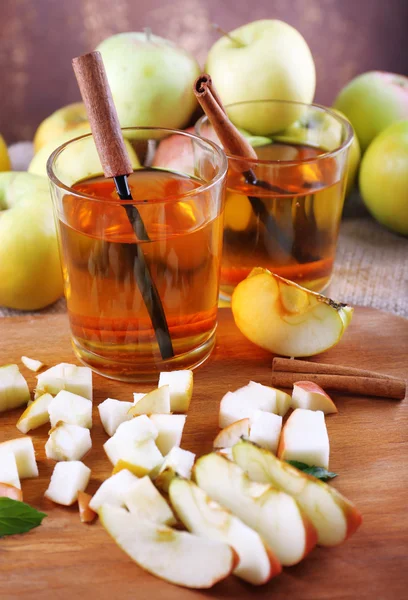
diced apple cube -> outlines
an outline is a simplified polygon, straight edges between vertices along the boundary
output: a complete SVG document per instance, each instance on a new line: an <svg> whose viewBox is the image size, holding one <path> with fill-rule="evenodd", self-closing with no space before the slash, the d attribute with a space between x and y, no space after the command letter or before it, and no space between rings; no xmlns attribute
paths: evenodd
<svg viewBox="0 0 408 600"><path fill-rule="evenodd" d="M0 450L0 482L6 484L10 485L18 489L21 489L20 479L18 473L17 465L14 453L10 450Z"/></svg>
<svg viewBox="0 0 408 600"><path fill-rule="evenodd" d="M60 390L50 403L49 408L50 422L52 427L55 427L58 422L62 421L69 424L76 425L90 429L92 426L92 402L84 397L65 390Z"/></svg>
<svg viewBox="0 0 408 600"><path fill-rule="evenodd" d="M30 357L22 356L21 359L22 363L30 370L36 372L40 370L44 365L41 361L29 358Z"/></svg>
<svg viewBox="0 0 408 600"><path fill-rule="evenodd" d="M59 391L64 390L77 394L92 401L92 370L87 367L80 367L66 363L60 363L38 375L37 379L36 398L44 393L50 393L55 396Z"/></svg>
<svg viewBox="0 0 408 600"><path fill-rule="evenodd" d="M167 455L173 447L180 445L187 416L184 415L152 414L150 417L151 420L157 428L158 432L158 436L156 439L156 444L163 456Z"/></svg>
<svg viewBox="0 0 408 600"><path fill-rule="evenodd" d="M193 392L193 372L190 370L182 370L180 371L164 372L160 373L159 382L159 388L166 385L170 385L170 409L172 412L185 413L187 412L190 404Z"/></svg>
<svg viewBox="0 0 408 600"><path fill-rule="evenodd" d="M320 410L326 414L337 413L338 411L334 403L328 394L319 386L316 383L307 381L300 381L295 383L293 389L291 406L295 409L300 408L312 410Z"/></svg>
<svg viewBox="0 0 408 600"><path fill-rule="evenodd" d="M48 409L53 397L49 394L44 394L35 400L36 401L30 403L17 422L16 427L24 434L28 433L31 429L35 429L45 424L49 421L49 414Z"/></svg>
<svg viewBox="0 0 408 600"><path fill-rule="evenodd" d="M116 434L105 443L104 449L110 461L115 467L121 462L120 468L126 468L139 477L149 474L152 470L161 465L163 458L155 443L152 439L141 442L132 442L130 439L116 438Z"/></svg>
<svg viewBox="0 0 408 600"><path fill-rule="evenodd" d="M80 517L80 521L83 523L89 523L93 521L97 517L97 513L92 510L89 506L92 496L82 491L78 491L78 505Z"/></svg>
<svg viewBox="0 0 408 600"><path fill-rule="evenodd" d="M129 415L134 416L145 414L149 415L155 413L170 414L170 387L167 385L156 389L142 396L139 400L134 402L134 404L129 411Z"/></svg>
<svg viewBox="0 0 408 600"><path fill-rule="evenodd" d="M278 457L283 460L288 461L297 461L305 463L311 466L320 466L327 469L329 465L329 440L323 412L304 409L295 409L283 427L278 449Z"/></svg>
<svg viewBox="0 0 408 600"><path fill-rule="evenodd" d="M276 454L279 442L282 426L282 417L273 413L257 410L251 418L251 422L249 440L264 448L265 448Z"/></svg>
<svg viewBox="0 0 408 600"><path fill-rule="evenodd" d="M124 495L124 502L129 511L140 516L141 519L147 519L156 523L170 525L174 525L176 522L173 512L166 501L156 488L148 476L144 476L133 484Z"/></svg>
<svg viewBox="0 0 408 600"><path fill-rule="evenodd" d="M89 429L76 425L59 422L50 432L49 438L45 446L46 457L58 461L78 461L92 448L92 443Z"/></svg>
<svg viewBox="0 0 408 600"><path fill-rule="evenodd" d="M126 470L123 470L118 473L113 475L104 481L98 489L89 504L90 508L97 513L99 509L103 504L108 504L116 506L125 506L125 495L134 483L138 481L138 478L130 472Z"/></svg>
<svg viewBox="0 0 408 600"><path fill-rule="evenodd" d="M0 454L4 451L10 451L14 454L20 479L36 477L39 475L35 455L35 451L31 437L25 435L25 437L13 439L0 444Z"/></svg>
<svg viewBox="0 0 408 600"><path fill-rule="evenodd" d="M242 438L248 438L249 434L249 426L250 420L246 418L235 422L221 430L218 434L214 440L213 445L214 448L225 448L232 447L236 443Z"/></svg>
<svg viewBox="0 0 408 600"><path fill-rule="evenodd" d="M71 461L69 462L60 462L55 465L51 478L49 486L44 495L49 499L56 503L67 506L72 505L78 498L78 493L85 490L89 482L91 471L85 464L79 461Z"/></svg>
<svg viewBox="0 0 408 600"><path fill-rule="evenodd" d="M195 454L191 452L175 446L165 458L161 466L155 479L155 484L164 491L167 492L171 480L177 475L186 479L190 479L195 458Z"/></svg>
<svg viewBox="0 0 408 600"><path fill-rule="evenodd" d="M14 364L11 364L0 367L0 412L2 412L16 408L27 403L30 399L30 395L27 383L26 381L20 372L18 366Z"/></svg>
<svg viewBox="0 0 408 600"><path fill-rule="evenodd" d="M127 402L114 399L108 398L98 406L99 415L104 429L109 436L113 436L120 424L131 419L132 415L129 412L133 405L131 402Z"/></svg>
<svg viewBox="0 0 408 600"><path fill-rule="evenodd" d="M133 404L135 404L149 392L139 392L137 393L133 393L133 400L134 398Z"/></svg>

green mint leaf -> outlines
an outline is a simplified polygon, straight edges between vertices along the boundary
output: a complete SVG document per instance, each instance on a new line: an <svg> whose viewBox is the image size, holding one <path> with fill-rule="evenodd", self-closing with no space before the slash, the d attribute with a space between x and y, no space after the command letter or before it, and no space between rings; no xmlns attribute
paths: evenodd
<svg viewBox="0 0 408 600"><path fill-rule="evenodd" d="M4 536L25 533L40 525L42 521L47 515L44 513L38 511L25 503L5 497L0 497L0 538Z"/></svg>
<svg viewBox="0 0 408 600"><path fill-rule="evenodd" d="M310 466L305 463L297 461L286 461L290 464L301 471L305 473L313 476L318 479L325 481L337 477L337 473L331 472L322 467L314 466Z"/></svg>

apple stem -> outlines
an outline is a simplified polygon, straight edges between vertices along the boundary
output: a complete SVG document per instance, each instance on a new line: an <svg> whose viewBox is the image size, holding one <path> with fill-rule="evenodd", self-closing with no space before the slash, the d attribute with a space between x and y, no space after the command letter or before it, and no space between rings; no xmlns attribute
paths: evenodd
<svg viewBox="0 0 408 600"><path fill-rule="evenodd" d="M243 47L244 45L243 43L232 36L218 25L219 24L213 23L212 22L212 27L223 36L227 37L231 42L238 46Z"/></svg>
<svg viewBox="0 0 408 600"><path fill-rule="evenodd" d="M149 42L151 41L151 37L152 31L150 27L145 27L144 30L144 32L146 36L146 41Z"/></svg>

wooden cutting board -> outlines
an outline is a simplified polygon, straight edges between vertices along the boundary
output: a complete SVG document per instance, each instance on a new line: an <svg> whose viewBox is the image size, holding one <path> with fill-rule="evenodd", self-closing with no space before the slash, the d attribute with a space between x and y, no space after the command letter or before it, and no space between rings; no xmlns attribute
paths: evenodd
<svg viewBox="0 0 408 600"><path fill-rule="evenodd" d="M24 499L49 515L42 526L26 534L0 540L0 598L71 600L77 595L91 599L150 599L185 600L203 598L245 599L250 597L299 600L346 599L394 600L406 598L408 581L408 409L407 402L335 396L340 414L327 417L331 448L330 468L340 474L333 484L357 504L365 519L360 530L342 546L331 549L317 548L299 565L286 569L282 575L261 588L253 588L232 576L208 592L183 589L166 583L139 569L113 542L98 522L88 526L80 523L76 505L66 509L43 498L54 464L45 458L44 448L48 426L32 431L37 454L40 478L23 481ZM216 349L208 363L196 372L194 394L183 438L183 447L200 454L211 450L211 443L217 431L217 417L219 402L224 393L248 383L249 378L264 384L270 384L271 356L244 339L235 326L229 309L221 309ZM394 375L407 377L408 335L408 320L369 308L357 308L353 322L340 345L314 360L371 369ZM0 364L17 362L32 388L36 377L20 363L21 354L40 359L50 366L60 362L75 362L70 346L66 315L0 319ZM143 391L147 387L117 382L94 376L94 426L92 431L93 449L83 460L93 471L88 491L92 493L110 473L111 467L101 448L107 438L101 426L96 406L108 397L131 401L133 391ZM0 441L21 436L15 425L21 410L0 414Z"/></svg>

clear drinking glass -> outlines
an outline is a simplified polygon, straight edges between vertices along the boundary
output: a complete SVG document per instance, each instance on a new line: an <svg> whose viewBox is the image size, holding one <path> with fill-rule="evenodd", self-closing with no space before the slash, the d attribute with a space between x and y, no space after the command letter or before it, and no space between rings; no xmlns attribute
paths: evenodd
<svg viewBox="0 0 408 600"><path fill-rule="evenodd" d="M128 178L133 200L121 201L117 196L113 179L104 179L92 136L88 135L73 140L58 148L51 156L47 165L57 227L73 349L79 359L100 374L123 381L153 381L160 371L193 368L205 361L214 346L219 288L219 276L222 247L222 223L227 160L222 150L212 142L185 132L156 128L127 128L123 130L134 171ZM176 148L180 142L186 150L182 168L173 169L167 148Z"/></svg>
<svg viewBox="0 0 408 600"><path fill-rule="evenodd" d="M228 302L236 285L247 276L254 267L263 267L315 291L323 291L331 280L346 184L349 148L353 134L350 124L336 113L322 106L274 100L235 103L226 107L229 118L243 132L255 149L258 159L247 160L247 168L243 174L242 163L236 156L228 156L229 163L224 222L224 237L220 287L220 298ZM206 116L196 123L195 131L198 135L220 143Z"/></svg>

